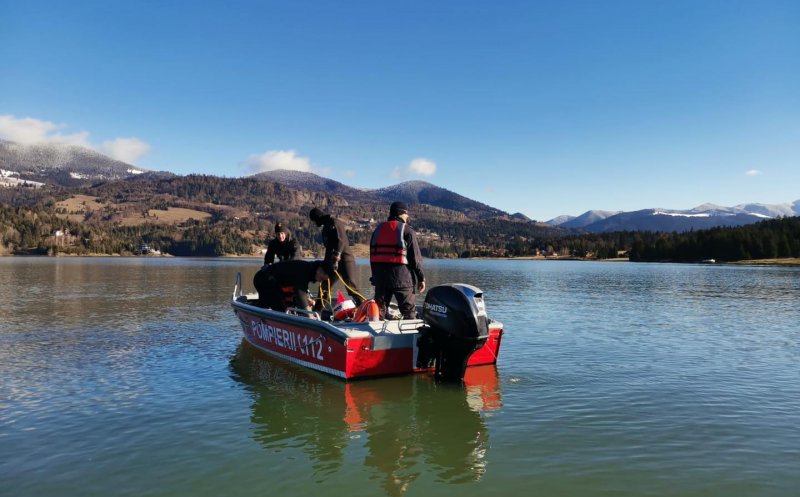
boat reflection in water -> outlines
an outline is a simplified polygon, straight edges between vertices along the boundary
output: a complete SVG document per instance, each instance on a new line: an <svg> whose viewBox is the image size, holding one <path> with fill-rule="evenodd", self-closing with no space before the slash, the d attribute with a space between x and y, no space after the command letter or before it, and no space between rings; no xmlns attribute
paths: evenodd
<svg viewBox="0 0 800 497"><path fill-rule="evenodd" d="M436 383L431 375L417 375L347 382L276 360L261 352L243 340L231 362L233 377L253 393L252 418L255 439L265 447L276 451L299 448L308 455L316 477L334 474L346 463L374 468L384 490L391 495L402 495L410 484L422 474L433 473L436 480L454 483L479 480L485 472L489 439L484 417L503 405L495 365L468 368L463 385Z"/></svg>

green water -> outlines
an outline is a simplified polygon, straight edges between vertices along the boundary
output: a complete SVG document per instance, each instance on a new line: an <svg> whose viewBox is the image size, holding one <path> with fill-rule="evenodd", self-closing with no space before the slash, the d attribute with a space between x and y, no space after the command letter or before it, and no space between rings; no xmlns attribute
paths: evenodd
<svg viewBox="0 0 800 497"><path fill-rule="evenodd" d="M489 314L506 327L498 366L473 371L464 386L438 385L425 375L347 383L267 358L242 343L239 325L228 304L236 270L250 280L260 261L247 259L221 260L121 258L0 258L0 496L117 496L360 495L693 496L797 496L800 481L800 269L533 261L426 261L429 283L468 282L485 290ZM367 289L367 266L359 265L362 289Z"/></svg>

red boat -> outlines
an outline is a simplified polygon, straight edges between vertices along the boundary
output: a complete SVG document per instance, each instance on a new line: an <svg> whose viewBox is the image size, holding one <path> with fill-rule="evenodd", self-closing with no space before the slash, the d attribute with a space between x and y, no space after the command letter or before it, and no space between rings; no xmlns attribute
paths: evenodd
<svg viewBox="0 0 800 497"><path fill-rule="evenodd" d="M288 361L347 380L433 371L437 378L448 380L462 380L467 367L496 363L503 331L502 324L487 317L482 291L472 285L460 284L441 285L430 289L420 310L421 319L378 320L358 322L352 319L325 321L317 313L291 308L285 313L257 306L257 294L242 294L241 274L237 273L232 302L233 309L240 321L246 340L259 349Z"/></svg>

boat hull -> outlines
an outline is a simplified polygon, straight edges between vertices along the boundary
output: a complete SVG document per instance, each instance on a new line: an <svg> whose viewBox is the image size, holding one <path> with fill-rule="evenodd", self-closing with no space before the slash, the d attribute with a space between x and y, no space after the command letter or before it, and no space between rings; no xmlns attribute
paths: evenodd
<svg viewBox="0 0 800 497"><path fill-rule="evenodd" d="M418 330L424 323L420 320L384 321L359 323L347 322L327 322L257 307L242 296L231 303L240 322L246 340L260 350L293 363L347 380L425 372L432 369L416 368ZM503 332L502 325L493 321L489 328L489 337L484 345L473 354L468 361L468 366L496 364Z"/></svg>

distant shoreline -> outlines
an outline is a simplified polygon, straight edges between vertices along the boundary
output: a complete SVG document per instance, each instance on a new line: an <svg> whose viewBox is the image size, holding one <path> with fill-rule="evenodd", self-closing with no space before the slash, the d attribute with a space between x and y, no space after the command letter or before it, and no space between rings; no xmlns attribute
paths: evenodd
<svg viewBox="0 0 800 497"><path fill-rule="evenodd" d="M55 255L33 254L14 254L0 252L0 257L64 257L71 258L84 257L91 258L95 257L136 258L173 258L177 257L186 258L247 258L258 259L263 258L263 254L247 255L195 256L176 256L169 254L152 255L116 254L61 254ZM571 257L518 256L520 257L476 257L452 259L447 258L427 260L493 260L523 261L527 260L534 261L563 261L594 262L630 262L628 258L592 259L587 258ZM800 258L771 258L769 259L758 259L710 263L704 263L708 265L740 265L763 266L800 266ZM690 264L701 262L661 261L667 263Z"/></svg>
<svg viewBox="0 0 800 497"><path fill-rule="evenodd" d="M629 258L620 258L598 259L575 257L570 256L558 257L528 256L520 256L516 257L473 257L458 259L461 260L525 260L548 261L585 261L608 262L629 262Z"/></svg>
<svg viewBox="0 0 800 497"><path fill-rule="evenodd" d="M779 266L800 266L800 258L772 258L768 259L754 259L724 262L708 263L703 263L707 265L730 265ZM536 260L559 261L584 261L607 262L631 262L628 258L593 259L589 258L569 257L553 257L529 256L527 257L507 257L509 258L498 257L494 258L490 257L478 257L469 259L482 260ZM692 262L662 261L666 263L689 264L698 264L702 261Z"/></svg>
<svg viewBox="0 0 800 497"><path fill-rule="evenodd" d="M800 258L783 258L779 259L759 259L751 260L733 261L726 264L745 265L753 265L758 266L762 265L787 266L800 266Z"/></svg>

